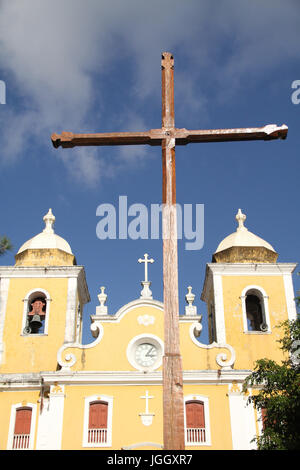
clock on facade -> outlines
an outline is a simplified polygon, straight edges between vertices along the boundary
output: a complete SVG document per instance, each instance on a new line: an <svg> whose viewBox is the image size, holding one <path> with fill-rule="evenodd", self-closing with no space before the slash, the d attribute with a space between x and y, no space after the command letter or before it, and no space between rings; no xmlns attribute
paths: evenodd
<svg viewBox="0 0 300 470"><path fill-rule="evenodd" d="M163 353L163 344L161 340L157 337L149 334L150 335L141 335L136 337L131 340L128 346L127 351L127 357L132 366L137 369L145 371L157 369L161 365Z"/></svg>
<svg viewBox="0 0 300 470"><path fill-rule="evenodd" d="M147 367L151 366L156 362L158 355L158 350L156 346L152 343L141 343L136 347L135 352L135 358L136 362L142 366Z"/></svg>

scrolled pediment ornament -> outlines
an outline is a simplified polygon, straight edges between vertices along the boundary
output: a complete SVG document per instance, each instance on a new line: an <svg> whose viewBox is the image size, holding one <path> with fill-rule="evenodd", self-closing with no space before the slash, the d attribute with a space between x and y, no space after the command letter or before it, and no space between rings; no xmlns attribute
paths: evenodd
<svg viewBox="0 0 300 470"><path fill-rule="evenodd" d="M200 320L192 323L190 327L190 336L194 344L198 347L204 349L213 349L215 348L228 350L229 354L225 352L221 352L216 355L216 363L220 366L222 370L232 370L236 359L235 349L229 344L221 343L214 342L208 345L201 343L196 339L199 337L202 327Z"/></svg>
<svg viewBox="0 0 300 470"><path fill-rule="evenodd" d="M81 350L89 349L95 347L101 340L103 336L103 326L98 321L94 321L91 325L92 335L97 338L92 343L86 344L82 344L78 342L68 343L63 344L57 353L57 363L61 366L62 370L69 370L77 362L77 358L75 354L70 352L66 353L67 349L73 348Z"/></svg>

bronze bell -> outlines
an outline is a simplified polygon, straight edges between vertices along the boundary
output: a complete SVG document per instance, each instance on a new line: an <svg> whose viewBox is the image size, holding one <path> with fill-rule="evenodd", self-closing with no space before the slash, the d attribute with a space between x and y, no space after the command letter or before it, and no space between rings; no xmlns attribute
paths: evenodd
<svg viewBox="0 0 300 470"><path fill-rule="evenodd" d="M30 322L30 328L32 333L38 333L38 330L41 328L42 324L41 319L39 314L34 314L31 321Z"/></svg>

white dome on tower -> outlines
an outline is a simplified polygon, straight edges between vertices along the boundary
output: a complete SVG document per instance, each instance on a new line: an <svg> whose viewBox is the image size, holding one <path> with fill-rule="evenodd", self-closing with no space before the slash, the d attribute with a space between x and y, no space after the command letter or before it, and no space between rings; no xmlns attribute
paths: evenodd
<svg viewBox="0 0 300 470"><path fill-rule="evenodd" d="M43 219L45 223L45 227L42 232L27 241L21 246L16 255L16 264L19 265L65 265L76 264L75 258L68 242L54 232L54 228L55 217L52 212L51 207Z"/></svg>
<svg viewBox="0 0 300 470"><path fill-rule="evenodd" d="M239 209L235 217L238 223L236 231L224 238L218 246L216 251L213 256L213 261L220 262L275 262L278 255L272 246L267 242L247 229L244 225L246 219L246 215L242 213L241 209Z"/></svg>
<svg viewBox="0 0 300 470"><path fill-rule="evenodd" d="M246 220L246 215L242 213L241 209L239 209L235 217L238 223L238 226L235 232L227 236L219 245L216 252L222 251L231 247L235 246L239 246L264 247L270 250L275 251L271 245L267 242L253 233L249 231L244 225L244 221Z"/></svg>
<svg viewBox="0 0 300 470"><path fill-rule="evenodd" d="M55 217L52 212L52 209L50 208L47 214L43 218L45 223L45 227L43 231L27 241L19 248L18 254L28 249L59 249L68 253L72 255L72 251L70 246L66 240L56 234L55 233L53 228L55 220Z"/></svg>

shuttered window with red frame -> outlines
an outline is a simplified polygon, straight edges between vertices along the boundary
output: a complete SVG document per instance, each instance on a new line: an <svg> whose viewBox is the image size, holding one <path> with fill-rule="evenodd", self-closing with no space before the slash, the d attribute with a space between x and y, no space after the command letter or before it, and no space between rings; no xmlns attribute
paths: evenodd
<svg viewBox="0 0 300 470"><path fill-rule="evenodd" d="M107 421L108 407L108 403L104 402L97 401L95 402L90 403L89 414L89 429L94 429L107 428Z"/></svg>
<svg viewBox="0 0 300 470"><path fill-rule="evenodd" d="M16 410L16 416L14 434L17 435L25 435L23 434L29 435L31 426L32 409L28 407L24 407Z"/></svg>
<svg viewBox="0 0 300 470"><path fill-rule="evenodd" d="M204 403L200 401L188 401L190 402L186 402L186 427L189 428L205 428L204 404Z"/></svg>

